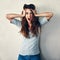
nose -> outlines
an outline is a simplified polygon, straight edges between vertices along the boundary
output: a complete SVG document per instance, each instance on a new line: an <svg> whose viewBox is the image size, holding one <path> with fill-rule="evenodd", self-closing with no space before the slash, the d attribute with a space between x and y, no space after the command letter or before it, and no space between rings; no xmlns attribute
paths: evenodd
<svg viewBox="0 0 60 60"><path fill-rule="evenodd" d="M27 16L31 18L31 14L27 14L29 15Z"/></svg>

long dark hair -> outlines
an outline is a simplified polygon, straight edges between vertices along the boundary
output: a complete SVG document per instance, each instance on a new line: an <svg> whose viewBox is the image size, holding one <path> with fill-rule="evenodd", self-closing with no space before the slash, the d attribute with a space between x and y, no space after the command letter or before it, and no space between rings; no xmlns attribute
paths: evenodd
<svg viewBox="0 0 60 60"><path fill-rule="evenodd" d="M32 26L30 31L32 32L30 33L34 33L32 34L37 36L38 32L38 28L40 25L39 20L38 22L39 18L37 17L35 17L33 11L31 9L33 16L33 20L31 22ZM29 28L28 23L25 16L22 18L22 23L21 21L22 27L20 32L27 38L29 37L29 30L28 26Z"/></svg>

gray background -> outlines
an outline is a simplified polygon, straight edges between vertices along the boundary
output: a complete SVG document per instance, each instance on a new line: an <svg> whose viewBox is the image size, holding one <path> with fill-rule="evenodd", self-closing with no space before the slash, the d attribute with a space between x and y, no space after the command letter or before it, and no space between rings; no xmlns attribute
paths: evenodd
<svg viewBox="0 0 60 60"><path fill-rule="evenodd" d="M51 19L50 22L49 22L46 24L42 26L41 42L41 47L42 53L45 59L48 60L60 60L60 16L59 18L60 14L60 10L59 3L60 5L60 0L0 0L0 60L17 60L18 55L19 51L19 47L21 42L20 42L19 38L19 34L18 31L19 33L19 28L14 25L10 24L8 20L6 18L6 14L9 13L21 13L23 5L26 3L32 3L36 5L37 12L40 13L38 12L42 13L41 12L51 11L55 14L54 15Z"/></svg>

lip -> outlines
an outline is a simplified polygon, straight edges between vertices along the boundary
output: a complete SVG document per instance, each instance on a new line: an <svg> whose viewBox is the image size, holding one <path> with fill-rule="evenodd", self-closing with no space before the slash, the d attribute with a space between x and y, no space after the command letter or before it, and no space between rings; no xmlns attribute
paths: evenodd
<svg viewBox="0 0 60 60"><path fill-rule="evenodd" d="M29 17L28 20L31 20Z"/></svg>

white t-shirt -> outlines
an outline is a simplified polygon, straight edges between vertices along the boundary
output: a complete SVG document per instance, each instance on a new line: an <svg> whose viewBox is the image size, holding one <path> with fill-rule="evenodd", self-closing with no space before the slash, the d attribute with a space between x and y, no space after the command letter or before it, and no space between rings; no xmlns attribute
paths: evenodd
<svg viewBox="0 0 60 60"><path fill-rule="evenodd" d="M32 36L32 33L30 31L29 34L30 38L28 38L24 37L20 32L20 39L21 41L20 50L19 54L24 55L35 55L40 53L39 47L40 49L39 42L39 33L38 36ZM10 22L14 24L20 28L21 28L21 21L16 19L14 19ZM40 24L42 25L48 22L47 18L45 17L41 17L39 20Z"/></svg>

